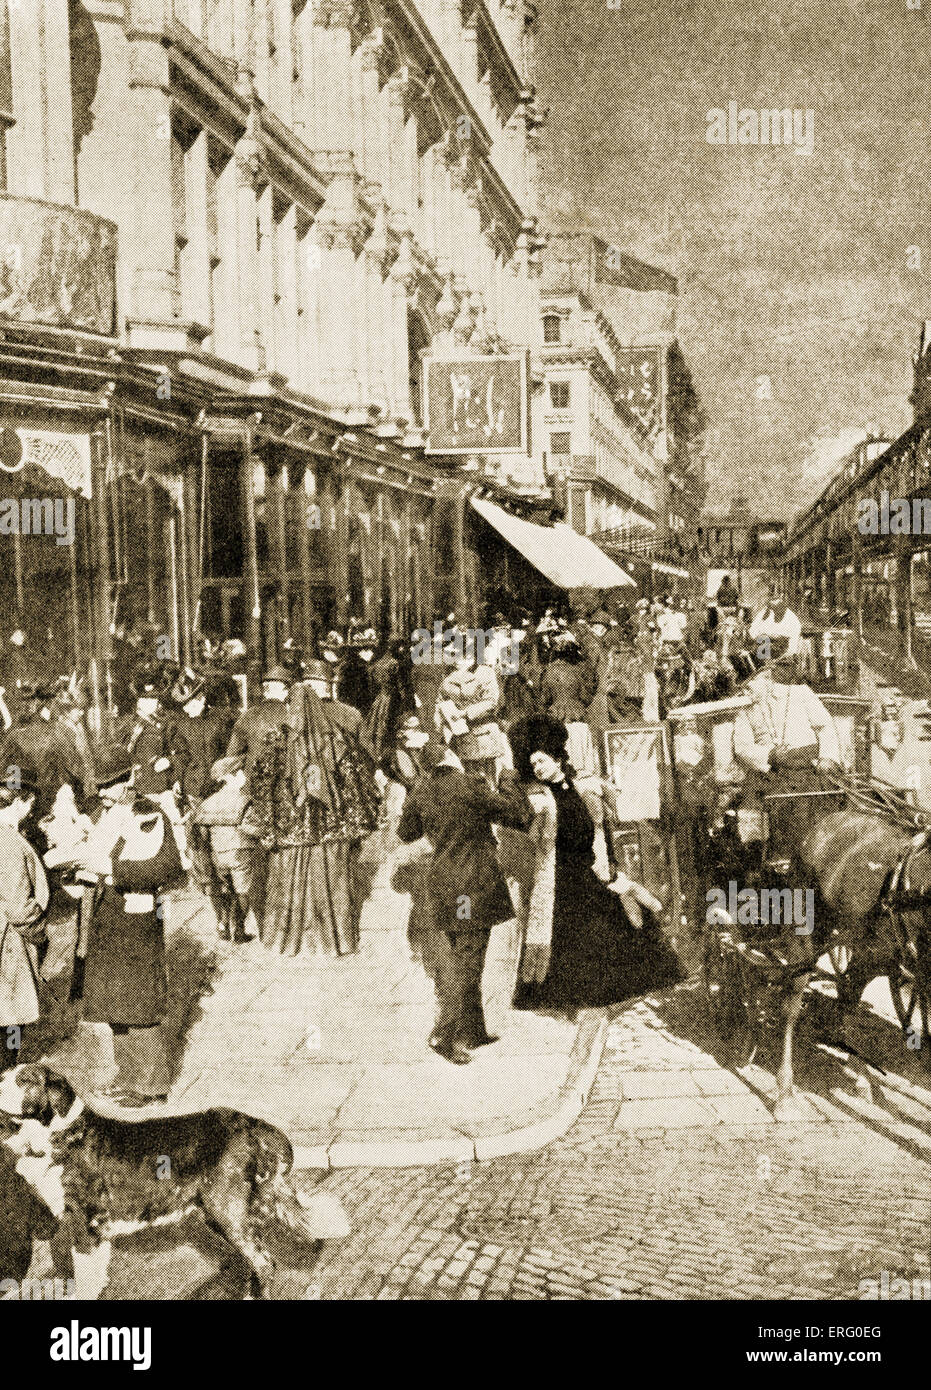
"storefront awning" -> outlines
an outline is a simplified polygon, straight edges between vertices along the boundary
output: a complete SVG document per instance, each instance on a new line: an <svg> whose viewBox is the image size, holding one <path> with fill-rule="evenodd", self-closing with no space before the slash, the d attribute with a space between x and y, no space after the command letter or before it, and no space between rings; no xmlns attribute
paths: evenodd
<svg viewBox="0 0 931 1390"><path fill-rule="evenodd" d="M599 590L634 585L635 581L593 542L560 522L549 528L517 517L487 500L472 498L472 506L498 533L555 586L567 590L588 587Z"/></svg>
<svg viewBox="0 0 931 1390"><path fill-rule="evenodd" d="M677 578L690 579L691 577L687 570L659 561L652 561L652 569L656 572L663 573Z"/></svg>

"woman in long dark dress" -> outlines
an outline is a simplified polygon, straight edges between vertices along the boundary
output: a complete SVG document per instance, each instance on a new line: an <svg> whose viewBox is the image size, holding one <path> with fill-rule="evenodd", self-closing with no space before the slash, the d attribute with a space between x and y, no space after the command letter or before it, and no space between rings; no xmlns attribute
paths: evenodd
<svg viewBox="0 0 931 1390"><path fill-rule="evenodd" d="M612 1005L681 981L686 974L648 909L660 907L652 895L619 873L609 886L593 873L595 823L574 784L566 749L567 730L559 720L535 717L517 722L510 734L516 770L526 782L547 787L555 807L554 865L552 899L548 906L549 950L526 951L514 1001L515 1008L562 1010ZM639 906L647 906L646 918Z"/></svg>

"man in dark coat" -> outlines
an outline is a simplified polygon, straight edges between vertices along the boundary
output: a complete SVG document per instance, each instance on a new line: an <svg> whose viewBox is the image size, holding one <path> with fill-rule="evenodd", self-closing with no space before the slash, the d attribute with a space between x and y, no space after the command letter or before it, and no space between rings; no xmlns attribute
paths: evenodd
<svg viewBox="0 0 931 1390"><path fill-rule="evenodd" d="M173 747L171 735L172 731L162 705L162 685L154 674L142 673L137 682L136 720L129 742L128 750L133 764L135 790L141 795L161 797L170 792L178 779L178 771L175 765L177 750Z"/></svg>
<svg viewBox="0 0 931 1390"><path fill-rule="evenodd" d="M207 707L206 698L206 681L195 673L187 671L182 673L172 690L172 700L181 709L172 720L171 737L183 802L189 806L199 805L210 778L210 768L224 754L229 741L232 721L228 710Z"/></svg>
<svg viewBox="0 0 931 1390"><path fill-rule="evenodd" d="M31 693L28 714L9 729L2 747L2 764L4 769L18 768L23 779L34 782L39 789L34 815L38 819L49 811L59 788L67 780L77 787L82 787L84 772L73 741L67 739L56 719L52 717L53 694L50 688L36 687ZM7 780L12 774L4 773Z"/></svg>
<svg viewBox="0 0 931 1390"><path fill-rule="evenodd" d="M251 775L255 761L263 749L268 733L277 733L289 723L288 694L292 681L291 675L284 667L278 666L268 671L262 680L262 698L242 713L234 725L225 755L232 757L244 755L246 760L247 785Z"/></svg>
<svg viewBox="0 0 931 1390"><path fill-rule="evenodd" d="M461 1065L471 1061L468 1050L495 1041L487 1032L481 996L481 978L491 927L516 915L497 857L497 848L491 829L493 823L527 830L533 814L523 789L505 773L500 791L494 792L483 778L464 772L457 756L448 749L438 764L412 788L405 801L398 830L401 841L409 844L426 835L434 849L427 879L433 931L438 934L438 958L435 979L438 1011L430 1046L450 1062Z"/></svg>

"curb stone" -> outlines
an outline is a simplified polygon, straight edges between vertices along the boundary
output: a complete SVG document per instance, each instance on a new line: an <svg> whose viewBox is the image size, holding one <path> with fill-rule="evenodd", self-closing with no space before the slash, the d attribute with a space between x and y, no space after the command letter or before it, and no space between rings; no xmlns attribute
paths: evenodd
<svg viewBox="0 0 931 1390"><path fill-rule="evenodd" d="M586 1102L601 1060L608 1028L608 1018L602 1014L581 1020L570 1055L569 1075L561 1087L555 1111L533 1123L499 1134L474 1138L453 1132L440 1139L383 1139L373 1130L371 1139L343 1141L337 1134L328 1145L294 1146L294 1170L383 1167L418 1167L487 1160L526 1151L538 1150L564 1134L576 1120Z"/></svg>

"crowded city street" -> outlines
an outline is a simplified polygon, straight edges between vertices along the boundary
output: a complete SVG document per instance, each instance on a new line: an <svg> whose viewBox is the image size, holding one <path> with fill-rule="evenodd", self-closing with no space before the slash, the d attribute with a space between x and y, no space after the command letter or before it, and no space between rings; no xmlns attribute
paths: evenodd
<svg viewBox="0 0 931 1390"><path fill-rule="evenodd" d="M931 1301L931 494L931 317L926 288L927 6L776 0L769 8L609 0L0 0L0 549L0 1300L24 1305L40 1362L115 1361L195 1379L271 1372L292 1303L563 1301L635 1304L612 1329L671 1371L674 1362L870 1361L895 1374L919 1325L833 1307ZM702 1304L700 1336L679 1329L685 1303ZM323 1340L313 1305L299 1329Z"/></svg>

